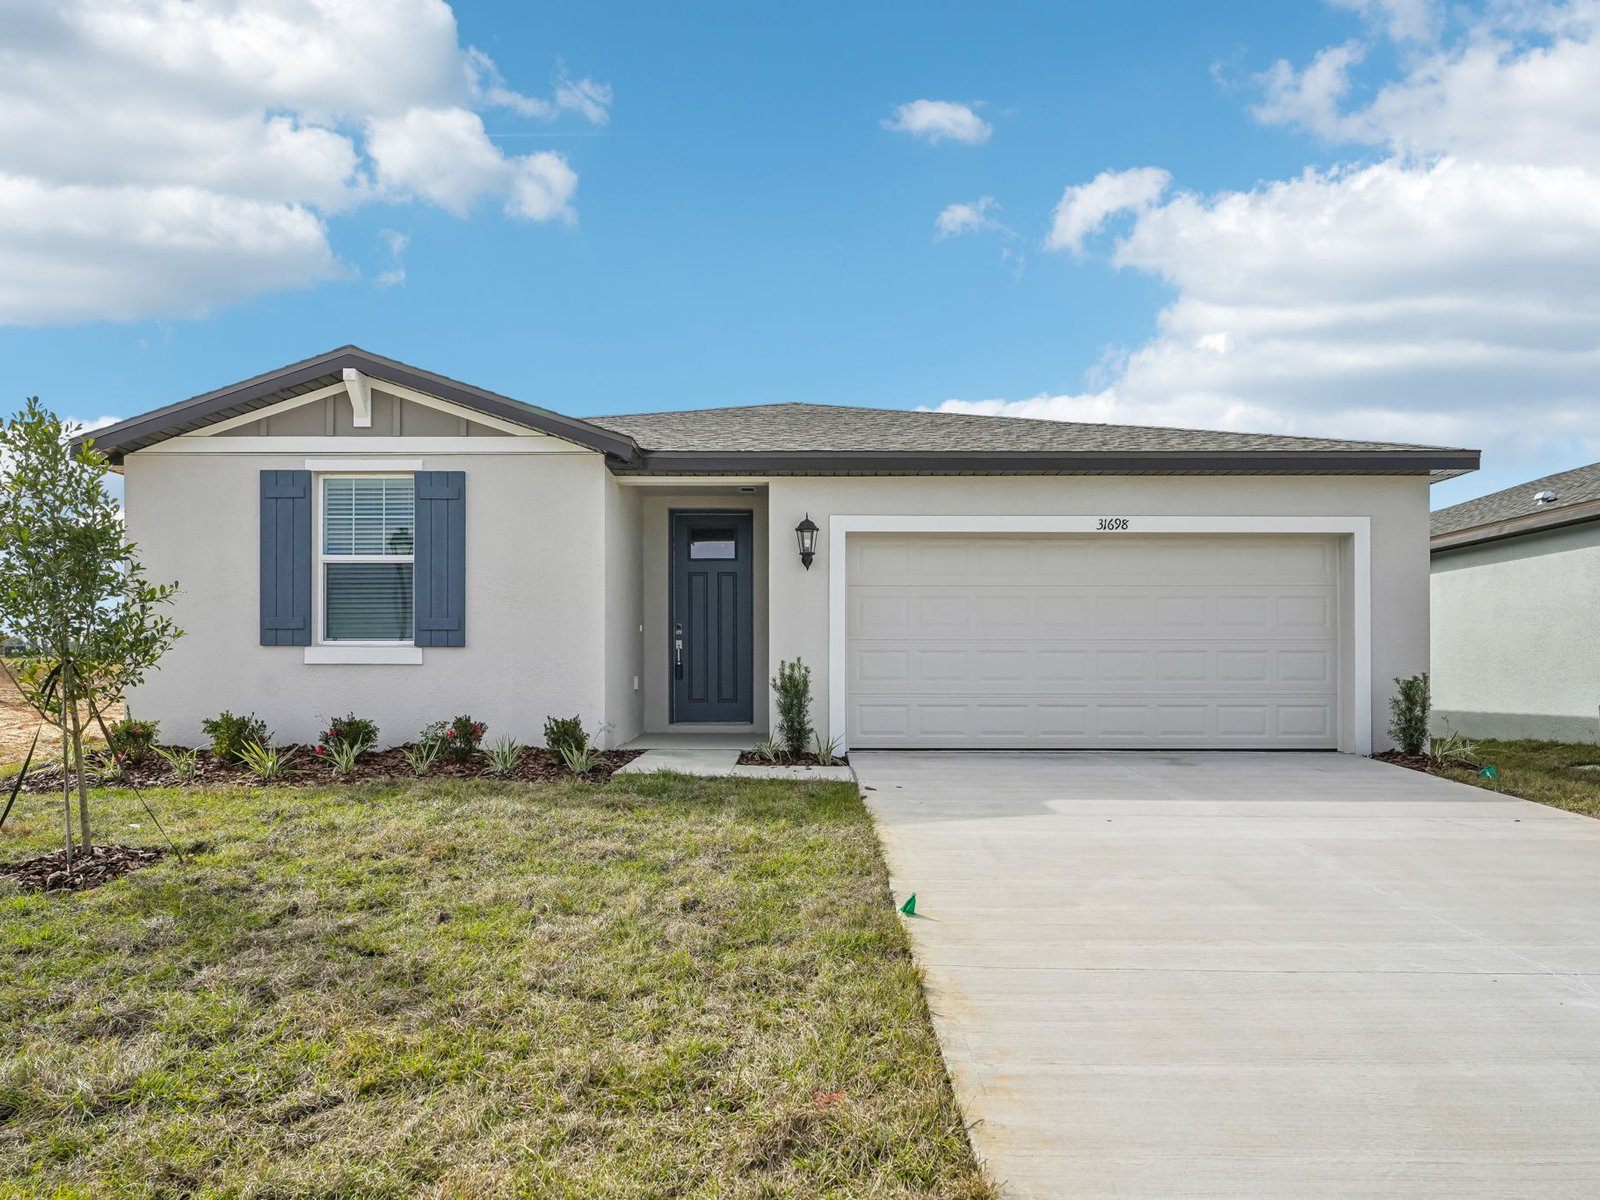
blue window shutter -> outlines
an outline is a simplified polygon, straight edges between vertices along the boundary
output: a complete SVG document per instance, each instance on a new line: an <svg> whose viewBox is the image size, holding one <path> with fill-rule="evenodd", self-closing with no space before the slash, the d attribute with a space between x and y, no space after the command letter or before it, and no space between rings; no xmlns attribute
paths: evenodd
<svg viewBox="0 0 1600 1200"><path fill-rule="evenodd" d="M415 644L420 647L461 647L465 645L466 558L465 539L465 471L418 472L415 477Z"/></svg>
<svg viewBox="0 0 1600 1200"><path fill-rule="evenodd" d="M265 645L310 645L312 640L312 477L309 471L267 471L260 472L260 644Z"/></svg>

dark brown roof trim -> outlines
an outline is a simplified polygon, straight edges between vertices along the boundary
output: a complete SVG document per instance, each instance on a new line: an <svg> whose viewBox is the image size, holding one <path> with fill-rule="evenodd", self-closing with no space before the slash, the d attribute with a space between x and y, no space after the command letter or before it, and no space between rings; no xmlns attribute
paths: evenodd
<svg viewBox="0 0 1600 1200"><path fill-rule="evenodd" d="M1023 453L999 451L973 452L737 452L645 451L638 466L612 469L625 473L654 474L1121 474L1291 474L1454 475L1478 469L1480 456L1477 450L1428 449L1412 451L1078 451Z"/></svg>
<svg viewBox="0 0 1600 1200"><path fill-rule="evenodd" d="M1583 523L1600 518L1600 500L1593 500L1529 513L1435 535L1430 540L1430 550L1435 553Z"/></svg>
<svg viewBox="0 0 1600 1200"><path fill-rule="evenodd" d="M530 405L352 347L348 346L92 432L95 447L110 455L114 464L120 465L125 454L267 404L273 394L337 379L345 368L355 368L380 383L385 380L450 401L468 409L537 430L602 453L627 465L639 460L639 449L631 438L580 420Z"/></svg>

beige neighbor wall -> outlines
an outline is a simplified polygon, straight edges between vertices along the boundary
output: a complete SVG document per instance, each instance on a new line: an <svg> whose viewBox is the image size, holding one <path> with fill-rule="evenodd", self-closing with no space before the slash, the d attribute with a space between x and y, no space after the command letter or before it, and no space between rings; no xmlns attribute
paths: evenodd
<svg viewBox="0 0 1600 1200"><path fill-rule="evenodd" d="M1441 552L1431 560L1434 732L1453 730L1475 738L1539 739L1594 743L1600 736L1600 523L1591 523Z"/></svg>
<svg viewBox="0 0 1600 1200"><path fill-rule="evenodd" d="M155 448L129 455L125 466L127 522L153 581L178 581L181 589L173 615L187 633L130 699L134 713L161 721L163 738L181 744L204 745L200 721L225 709L262 716L281 742L311 742L328 718L353 711L378 722L384 746L412 740L426 723L466 712L487 723L489 739L505 734L537 745L547 714L605 713L605 533L607 472L600 455L582 449L533 454L402 452L431 471L460 470L466 472L467 540L466 646L424 649L422 665L306 665L304 647L259 645L259 471L304 469L307 457L338 457L298 439L296 453L174 454Z"/></svg>
<svg viewBox="0 0 1600 1200"><path fill-rule="evenodd" d="M829 526L832 515L931 515L1184 516L1366 516L1371 518L1372 616L1372 731L1374 751L1391 747L1386 728L1393 678L1428 670L1428 483L1421 477L1329 476L1277 477L1223 476L1110 476L1014 477L774 477L769 484L770 603L769 675L780 660L801 656L813 667L815 722L825 728L829 706ZM794 527L807 512L820 527L818 559L807 572L794 551Z"/></svg>

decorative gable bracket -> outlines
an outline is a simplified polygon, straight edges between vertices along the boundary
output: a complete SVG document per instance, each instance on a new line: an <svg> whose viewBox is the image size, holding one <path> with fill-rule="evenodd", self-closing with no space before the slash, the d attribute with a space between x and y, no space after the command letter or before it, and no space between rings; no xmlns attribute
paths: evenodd
<svg viewBox="0 0 1600 1200"><path fill-rule="evenodd" d="M359 370L354 368L343 368L342 375L345 387L352 405L354 428L372 428L372 404L370 379Z"/></svg>

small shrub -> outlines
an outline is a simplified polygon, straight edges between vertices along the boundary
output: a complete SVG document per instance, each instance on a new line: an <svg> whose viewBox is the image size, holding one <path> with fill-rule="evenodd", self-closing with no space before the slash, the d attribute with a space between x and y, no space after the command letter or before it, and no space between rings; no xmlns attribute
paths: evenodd
<svg viewBox="0 0 1600 1200"><path fill-rule="evenodd" d="M815 737L814 745L815 755L820 765L827 766L835 765L840 757L839 750L841 740L837 737L832 737L824 740L819 732Z"/></svg>
<svg viewBox="0 0 1600 1200"><path fill-rule="evenodd" d="M318 745L326 750L337 744L352 745L361 744L369 748L377 744L379 729L375 722L358 717L352 713L343 717L332 719L319 738Z"/></svg>
<svg viewBox="0 0 1600 1200"><path fill-rule="evenodd" d="M198 773L199 758L197 750L177 748L170 750L157 748L155 752L162 760L166 762L179 782L189 782L195 779Z"/></svg>
<svg viewBox="0 0 1600 1200"><path fill-rule="evenodd" d="M545 744L552 754L559 758L563 758L565 747L584 748L590 745L591 740L582 723L581 717L559 718L551 716L547 718L544 728Z"/></svg>
<svg viewBox="0 0 1600 1200"><path fill-rule="evenodd" d="M298 752L293 749L282 751L275 746L258 742L245 743L240 752L240 761L260 780L272 780L282 778L290 773L290 766Z"/></svg>
<svg viewBox="0 0 1600 1200"><path fill-rule="evenodd" d="M1435 758L1452 765L1477 769L1481 761L1481 752L1478 744L1469 740L1462 734L1452 731L1443 737L1431 739L1430 752Z"/></svg>
<svg viewBox="0 0 1600 1200"><path fill-rule="evenodd" d="M776 697L778 716L778 739L791 757L798 757L804 753L812 735L810 711L812 699L811 688L811 671L798 656L793 662L780 662L778 673L770 682Z"/></svg>
<svg viewBox="0 0 1600 1200"><path fill-rule="evenodd" d="M225 710L219 716L201 721L202 729L211 740L213 754L220 760L245 763L244 748L253 745L259 746L273 740L264 723L253 715L237 716Z"/></svg>
<svg viewBox="0 0 1600 1200"><path fill-rule="evenodd" d="M1431 693L1428 673L1421 673L1409 678L1396 678L1397 693L1391 700L1391 720L1388 732L1401 751L1408 755L1422 755L1427 745L1429 721L1431 710Z"/></svg>
<svg viewBox="0 0 1600 1200"><path fill-rule="evenodd" d="M121 757L124 762L136 765L144 761L154 747L159 735L159 723L127 717L109 726L109 744L112 751Z"/></svg>
<svg viewBox="0 0 1600 1200"><path fill-rule="evenodd" d="M587 775L599 764L600 751L595 747L587 743L587 738L583 746L562 745L559 755L563 763L572 774L579 776Z"/></svg>
<svg viewBox="0 0 1600 1200"><path fill-rule="evenodd" d="M361 755L370 747L370 743L365 741L348 741L336 739L326 744L318 744L315 755L329 762L335 776L347 776L352 773Z"/></svg>
<svg viewBox="0 0 1600 1200"><path fill-rule="evenodd" d="M466 715L460 715L447 722L437 722L424 729L421 736L422 741L436 740L440 747L440 754L449 761L459 764L469 762L480 746L487 726Z"/></svg>
<svg viewBox="0 0 1600 1200"><path fill-rule="evenodd" d="M122 754L113 752L97 752L92 755L90 764L91 774L95 781L102 784L114 784L123 782L127 775L127 762Z"/></svg>
<svg viewBox="0 0 1600 1200"><path fill-rule="evenodd" d="M777 742L769 738L756 743L752 751L757 758L764 762L771 763L776 763L784 757L784 750Z"/></svg>
<svg viewBox="0 0 1600 1200"><path fill-rule="evenodd" d="M439 741L428 737L414 747L403 750L403 757L408 767L415 777L421 777L430 771L439 758L442 749Z"/></svg>
<svg viewBox="0 0 1600 1200"><path fill-rule="evenodd" d="M509 774L518 764L524 748L521 743L507 735L499 738L487 750L489 764L484 771L488 774L501 775Z"/></svg>

